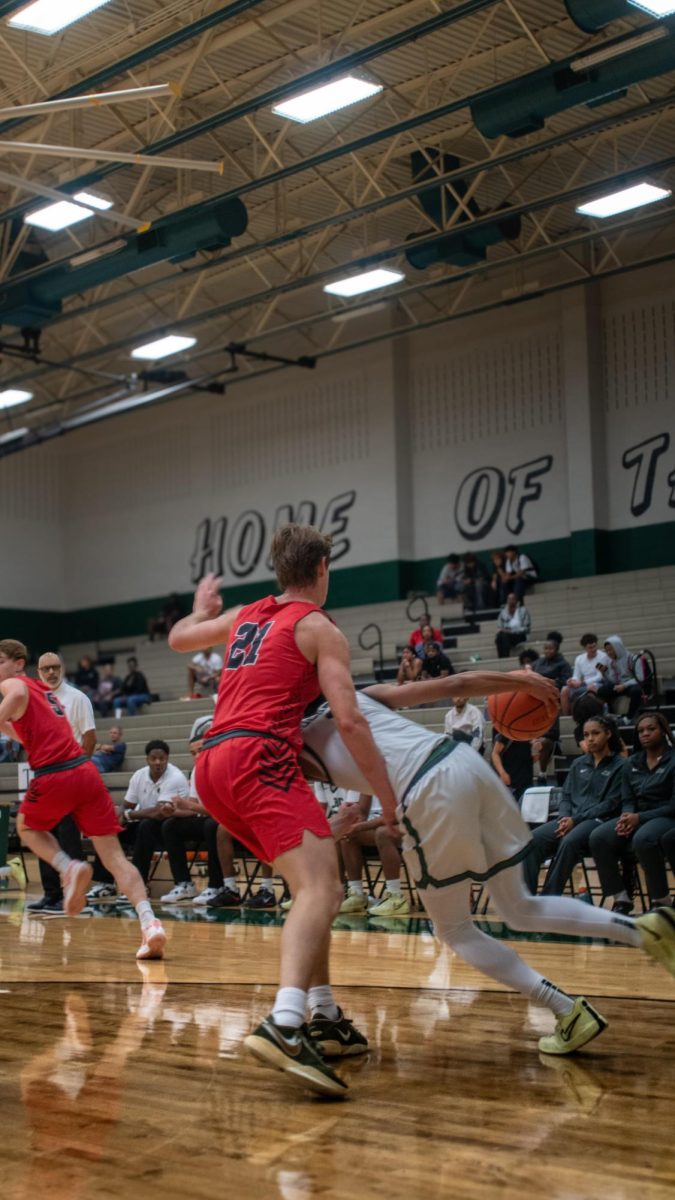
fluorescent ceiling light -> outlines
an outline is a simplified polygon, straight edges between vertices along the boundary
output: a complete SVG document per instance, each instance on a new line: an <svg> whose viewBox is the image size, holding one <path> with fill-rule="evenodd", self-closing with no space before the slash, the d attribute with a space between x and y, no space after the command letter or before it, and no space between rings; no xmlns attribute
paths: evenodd
<svg viewBox="0 0 675 1200"><path fill-rule="evenodd" d="M29 427L22 427L10 431L0 436L0 445L4 444L22 437L26 435L29 431Z"/></svg>
<svg viewBox="0 0 675 1200"><path fill-rule="evenodd" d="M193 337L174 335L169 335L155 341L142 345L131 352L131 358L154 361L167 356L172 355L196 345L197 339Z"/></svg>
<svg viewBox="0 0 675 1200"><path fill-rule="evenodd" d="M272 111L276 114L304 124L368 98L383 90L381 85L351 76L347 76L301 94L272 107Z"/></svg>
<svg viewBox="0 0 675 1200"><path fill-rule="evenodd" d="M660 26L619 42L601 47L584 55L570 63L570 69L576 73L580 73L606 62L629 53L644 46L669 36L669 31L666 27ZM668 0L672 5L671 11L675 11L675 2Z"/></svg>
<svg viewBox="0 0 675 1200"><path fill-rule="evenodd" d="M36 0L13 15L8 22L10 26L27 30L45 35L53 35L91 12L105 5L110 0Z"/></svg>
<svg viewBox="0 0 675 1200"><path fill-rule="evenodd" d="M630 4L639 9L646 12L655 17L663 17L671 15L675 13L675 0L629 0Z"/></svg>
<svg viewBox="0 0 675 1200"><path fill-rule="evenodd" d="M18 404L25 403L33 398L33 393L17 389L10 388L0 391L0 409L8 408Z"/></svg>
<svg viewBox="0 0 675 1200"><path fill-rule="evenodd" d="M324 285L324 292L343 297L351 297L401 282L405 278L402 273L382 268L378 268Z"/></svg>
<svg viewBox="0 0 675 1200"><path fill-rule="evenodd" d="M81 191L74 194L73 198L82 204L84 204L94 209L103 211L108 210L113 207L113 203L109 200L84 191Z"/></svg>
<svg viewBox="0 0 675 1200"><path fill-rule="evenodd" d="M643 182L616 191L579 205L575 208L577 213L593 217L604 218L647 205L671 197L672 191Z"/></svg>
<svg viewBox="0 0 675 1200"><path fill-rule="evenodd" d="M93 210L64 200L33 211L24 216L24 222L29 225L33 225L49 231L56 232L94 216Z"/></svg>

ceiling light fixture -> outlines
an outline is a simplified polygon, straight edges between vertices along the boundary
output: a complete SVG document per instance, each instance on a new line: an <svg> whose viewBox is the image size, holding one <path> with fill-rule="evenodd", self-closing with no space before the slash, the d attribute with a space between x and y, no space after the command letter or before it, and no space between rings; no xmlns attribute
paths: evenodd
<svg viewBox="0 0 675 1200"><path fill-rule="evenodd" d="M35 226L53 232L57 232L94 216L93 209L65 200L40 208L29 213L24 216L24 224Z"/></svg>
<svg viewBox="0 0 675 1200"><path fill-rule="evenodd" d="M29 431L29 427L22 427L10 431L0 436L0 446L22 437L26 435Z"/></svg>
<svg viewBox="0 0 675 1200"><path fill-rule="evenodd" d="M674 0L629 0L630 4L642 11L644 11L657 18L669 16L675 14L675 4Z"/></svg>
<svg viewBox="0 0 675 1200"><path fill-rule="evenodd" d="M644 32L633 37L599 48L584 55L570 63L570 69L576 73L580 73L599 65L669 36L669 30L662 26Z"/></svg>
<svg viewBox="0 0 675 1200"><path fill-rule="evenodd" d="M109 200L84 191L81 191L74 194L73 199L80 203L96 210L105 211L113 207L113 203Z"/></svg>
<svg viewBox="0 0 675 1200"><path fill-rule="evenodd" d="M671 190L658 187L648 183L641 182L586 202L576 206L576 212L582 215L600 218L605 218L669 198L672 194Z"/></svg>
<svg viewBox="0 0 675 1200"><path fill-rule="evenodd" d="M167 336L140 346L133 350L131 354L131 358L153 361L178 353L195 345L198 340L194 337L175 335L167 335Z"/></svg>
<svg viewBox="0 0 675 1200"><path fill-rule="evenodd" d="M33 393L18 389L11 388L0 391L0 409L8 408L20 404L27 402L33 398Z"/></svg>
<svg viewBox="0 0 675 1200"><path fill-rule="evenodd" d="M58 32L109 2L109 0L34 0L34 2L21 9L7 21L10 26L49 36Z"/></svg>
<svg viewBox="0 0 675 1200"><path fill-rule="evenodd" d="M382 91L382 85L351 76L347 76L298 95L273 106L272 111L277 115L305 124L368 98Z"/></svg>
<svg viewBox="0 0 675 1200"><path fill-rule="evenodd" d="M402 273L388 269L377 268L360 274L347 277L325 285L323 289L326 293L348 298L395 284L401 282L405 277Z"/></svg>

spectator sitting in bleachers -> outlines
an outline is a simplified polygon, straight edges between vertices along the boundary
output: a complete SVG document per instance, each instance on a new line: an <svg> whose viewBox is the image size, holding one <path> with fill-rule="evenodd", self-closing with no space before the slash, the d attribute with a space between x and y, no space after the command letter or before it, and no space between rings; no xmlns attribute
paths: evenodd
<svg viewBox="0 0 675 1200"><path fill-rule="evenodd" d="M540 866L548 857L553 859L542 890L547 894L562 894L576 864L590 853L590 836L601 822L612 821L618 816L621 804L622 771L624 762L620 752L621 744L612 718L600 715L587 720L584 726L584 740L588 751L574 761L566 777L558 817L534 829L532 842L524 863L526 880L531 891L536 893Z"/></svg>
<svg viewBox="0 0 675 1200"><path fill-rule="evenodd" d="M450 660L444 652L438 648L437 642L425 643L426 648L424 656L421 660L420 679L427 679L445 677L454 674L454 669Z"/></svg>
<svg viewBox="0 0 675 1200"><path fill-rule="evenodd" d="M521 667L526 670L533 670L539 656L535 650L531 648L526 648L518 654L518 660Z"/></svg>
<svg viewBox="0 0 675 1200"><path fill-rule="evenodd" d="M502 588L502 596L514 591L519 600L523 599L526 590L533 585L537 578L537 570L529 556L519 551L515 545L509 545L504 550L505 557L504 568L507 578Z"/></svg>
<svg viewBox="0 0 675 1200"><path fill-rule="evenodd" d="M110 716L116 703L116 699L122 690L122 680L115 676L112 663L102 665L98 686L92 697L93 707L98 714L105 718Z"/></svg>
<svg viewBox="0 0 675 1200"><path fill-rule="evenodd" d="M490 582L488 570L473 552L466 552L463 559L464 612L470 614L481 608L488 607L490 602Z"/></svg>
<svg viewBox="0 0 675 1200"><path fill-rule="evenodd" d="M414 682L419 676L422 666L421 660L417 658L411 646L405 646L402 652L397 674L397 683L399 686L409 682Z"/></svg>
<svg viewBox="0 0 675 1200"><path fill-rule="evenodd" d="M341 852L348 889L348 893L339 912L357 915L368 912L368 902L364 892L362 879L363 867L362 846L373 846L377 849L385 879L385 891L376 905L372 906L369 911L371 916L402 916L409 913L410 905L407 897L403 895L400 880L401 862L400 839L384 824L378 799L367 795L360 795L358 801L362 811L363 820L351 830L349 836L338 843Z"/></svg>
<svg viewBox="0 0 675 1200"><path fill-rule="evenodd" d="M438 651L442 651L442 635L440 631L433 628L429 622L423 623L419 632L419 637L414 644L413 648L417 658L423 660L427 655L429 647L435 644ZM411 636L417 637L417 632Z"/></svg>
<svg viewBox="0 0 675 1200"><path fill-rule="evenodd" d="M92 757L92 761L101 774L121 770L127 749L126 743L122 740L122 728L118 725L112 725L109 731L108 741L98 745Z"/></svg>
<svg viewBox="0 0 675 1200"><path fill-rule="evenodd" d="M523 794L533 783L533 759L531 742L511 740L502 734L493 734L491 761L493 767L506 787L511 791L516 801L520 802Z"/></svg>
<svg viewBox="0 0 675 1200"><path fill-rule="evenodd" d="M188 685L188 693L185 699L189 699L212 695L217 690L223 666L223 658L211 646L194 655L187 669Z"/></svg>
<svg viewBox="0 0 675 1200"><path fill-rule="evenodd" d="M609 664L609 659L605 652L598 649L598 639L596 634L590 632L584 634L580 640L580 645L584 648L584 652L576 657L573 669L573 674L561 692L561 706L563 714L570 715L575 701L589 692L594 694L602 684Z"/></svg>
<svg viewBox="0 0 675 1200"><path fill-rule="evenodd" d="M444 722L444 729L446 734L456 741L463 741L469 743L475 751L482 752L484 740L484 718L479 708L464 698L456 698L451 706L446 712Z"/></svg>
<svg viewBox="0 0 675 1200"><path fill-rule="evenodd" d="M501 606L504 602L503 598L507 595L510 589L508 585L510 578L505 569L505 553L501 550L496 550L491 552L491 556L492 569L489 583L490 585L490 606Z"/></svg>
<svg viewBox="0 0 675 1200"><path fill-rule="evenodd" d="M531 625L531 618L528 610L518 599L515 593L511 592L497 619L498 630L495 640L499 659L509 657L513 647L526 641L529 637Z"/></svg>
<svg viewBox="0 0 675 1200"><path fill-rule="evenodd" d="M158 634L168 634L175 623L184 616L184 608L177 594L171 593L159 613L148 621L148 637L151 643Z"/></svg>
<svg viewBox="0 0 675 1200"><path fill-rule="evenodd" d="M7 735L0 733L0 764L5 763L11 763L17 761L21 748L21 744L10 739Z"/></svg>
<svg viewBox="0 0 675 1200"><path fill-rule="evenodd" d="M92 700L99 686L99 674L94 665L90 656L84 655L79 660L77 669L74 674L73 679L74 686L84 693Z"/></svg>
<svg viewBox="0 0 675 1200"><path fill-rule="evenodd" d="M627 887L621 864L628 850L633 852L644 871L652 907L667 906L671 904L662 839L669 836L675 837L675 739L665 716L659 712L647 712L636 723L636 733L641 749L624 763L622 775L622 807L618 822L606 821L591 833L590 849L597 868L604 895L613 897L613 910L626 915L633 910L632 895Z"/></svg>
<svg viewBox="0 0 675 1200"><path fill-rule="evenodd" d="M617 697L625 696L629 699L628 721L632 721L640 706L642 699L642 688L635 678L631 669L629 656L622 640L615 634L605 640L604 649L609 661L602 683L597 690L598 696L610 705Z"/></svg>
<svg viewBox="0 0 675 1200"><path fill-rule="evenodd" d="M116 716L121 716L121 709L126 708L129 716L135 716L139 708L151 702L151 697L145 676L138 668L137 658L130 656L127 660L128 672L123 681L121 692L115 699Z"/></svg>
<svg viewBox="0 0 675 1200"><path fill-rule="evenodd" d="M419 620L419 628L413 631L409 639L409 644L419 658L424 657L424 650L420 654L418 648L424 640L424 629L431 629L431 637L426 640L436 640L440 649L442 646L443 636L441 630L433 627L430 622L430 615L426 611Z"/></svg>
<svg viewBox="0 0 675 1200"><path fill-rule="evenodd" d="M552 631L547 634L542 653L533 664L533 671L553 680L559 688L563 687L572 674L572 668L559 651L563 638L557 631ZM544 735L533 740L533 756L538 775L537 782L541 785L546 784L548 768L551 758L560 740L560 722L558 718Z"/></svg>
<svg viewBox="0 0 675 1200"><path fill-rule="evenodd" d="M584 729L585 722L596 716L603 716L607 710L603 701L594 693L589 692L575 701L572 712L572 718L574 722L573 736L582 753L589 753L585 742ZM617 728L617 736L620 747L620 754L625 758L629 757L630 751L624 742Z"/></svg>
<svg viewBox="0 0 675 1200"><path fill-rule="evenodd" d="M455 599L462 595L464 588L464 572L459 555L455 554L450 554L439 575L436 583L437 593L436 597L438 604L442 606L446 599Z"/></svg>
<svg viewBox="0 0 675 1200"><path fill-rule="evenodd" d="M225 839L218 840L219 825L201 804L196 787L194 768L190 777L188 797L179 795L164 804L165 810L172 803L174 812L161 822L162 845L167 854L174 885L172 889L161 897L164 903L178 903L190 901L199 906L205 906L225 889L231 894L234 906L241 901L234 869L234 848L231 836L225 830ZM206 846L208 861L208 886L199 893L191 879L186 850L188 843L192 843L195 847ZM204 743L202 737L190 743L190 750L195 761ZM219 851L224 852L227 877L224 873Z"/></svg>

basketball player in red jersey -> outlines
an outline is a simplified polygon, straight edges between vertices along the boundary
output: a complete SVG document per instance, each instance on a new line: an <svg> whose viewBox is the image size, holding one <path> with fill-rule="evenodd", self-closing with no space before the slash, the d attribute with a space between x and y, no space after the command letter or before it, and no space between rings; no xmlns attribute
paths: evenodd
<svg viewBox="0 0 675 1200"><path fill-rule="evenodd" d="M112 800L97 770L75 740L65 713L56 697L46 684L26 677L27 648L13 639L0 640L0 729L22 743L35 776L21 804L17 821L17 830L22 840L36 855L52 865L62 876L65 914L75 916L83 909L92 874L90 864L69 858L49 831L68 814L72 815L81 833L90 838L101 860L113 875L120 891L125 893L136 908L142 928L143 942L137 954L138 959L162 958L167 935L155 918L140 874L125 857L117 837L120 830Z"/></svg>
<svg viewBox="0 0 675 1200"><path fill-rule="evenodd" d="M222 613L219 579L208 575L197 587L193 613L173 626L168 641L174 650L192 652L226 642L225 658L214 721L196 765L197 787L202 802L218 822L287 880L294 901L282 934L280 984L272 1013L245 1041L247 1048L264 1062L288 1072L315 1091L342 1096L346 1088L305 1036L306 1009L335 1023L335 1041L347 1055L366 1051L368 1043L336 1007L328 982L330 929L342 899L335 845L325 816L299 769L300 722L307 705L323 691L345 743L382 803L385 820L394 822L396 803L382 757L357 706L346 639L322 610L328 591L330 540L313 527L288 524L277 531L272 542L272 560L282 594Z"/></svg>

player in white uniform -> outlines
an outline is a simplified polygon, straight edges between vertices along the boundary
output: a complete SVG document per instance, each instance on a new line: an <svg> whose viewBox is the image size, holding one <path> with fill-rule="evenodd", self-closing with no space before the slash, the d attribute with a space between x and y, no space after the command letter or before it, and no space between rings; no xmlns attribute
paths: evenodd
<svg viewBox="0 0 675 1200"><path fill-rule="evenodd" d="M513 929L603 938L643 948L675 975L675 914L666 908L633 920L570 898L531 895L525 885L521 865L532 838L512 796L480 756L465 743L456 743L404 718L391 709L462 696L521 690L545 699L558 694L548 681L529 673L474 672L401 686L375 685L358 694L358 703L383 757L398 802L397 817L403 832L402 853L439 939L451 946L466 962L549 1009L557 1016L555 1032L540 1039L539 1048L547 1054L567 1054L581 1047L604 1030L608 1022L582 997L572 998L529 967L511 947L482 933L474 924L470 909L471 881L484 882L501 917ZM343 743L325 704L303 723L303 766L307 772L350 790L368 791L368 784Z"/></svg>

